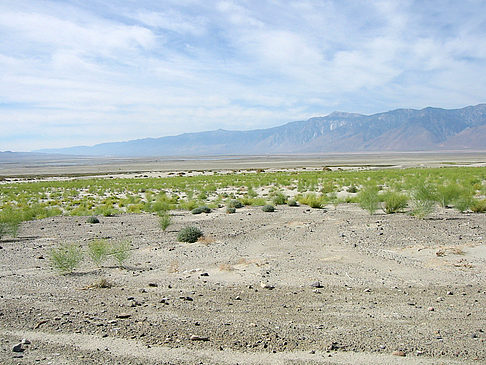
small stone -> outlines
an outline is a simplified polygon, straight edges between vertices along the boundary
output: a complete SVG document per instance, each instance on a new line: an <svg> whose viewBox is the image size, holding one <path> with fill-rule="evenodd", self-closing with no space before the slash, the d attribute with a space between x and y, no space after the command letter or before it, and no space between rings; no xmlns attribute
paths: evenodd
<svg viewBox="0 0 486 365"><path fill-rule="evenodd" d="M183 296L179 298L183 300L186 301L193 301L193 298L189 296Z"/></svg>
<svg viewBox="0 0 486 365"><path fill-rule="evenodd" d="M435 311L435 308L433 307L428 307L428 311Z"/></svg>
<svg viewBox="0 0 486 365"><path fill-rule="evenodd" d="M241 297L240 296L236 296L235 299L236 300L241 300Z"/></svg>
<svg viewBox="0 0 486 365"><path fill-rule="evenodd" d="M200 274L201 277L205 277L209 276L209 273L205 272Z"/></svg>
<svg viewBox="0 0 486 365"><path fill-rule="evenodd" d="M158 284L156 283L148 283L148 286L151 287L158 287Z"/></svg>
<svg viewBox="0 0 486 365"><path fill-rule="evenodd" d="M25 338L23 338L21 342L23 344L27 345L31 344L31 341Z"/></svg>
<svg viewBox="0 0 486 365"><path fill-rule="evenodd" d="M270 283L261 282L260 284L261 288L266 289L267 289L271 290L275 288L275 287L269 284Z"/></svg>
<svg viewBox="0 0 486 365"><path fill-rule="evenodd" d="M196 335L191 335L190 338L191 341L209 341L209 337L200 336Z"/></svg>
<svg viewBox="0 0 486 365"><path fill-rule="evenodd" d="M310 287L317 288L321 288L323 287L321 283L319 282L321 281L315 281L311 283L310 286Z"/></svg>
<svg viewBox="0 0 486 365"><path fill-rule="evenodd" d="M370 290L372 289L368 288L363 291L366 293L368 293L372 291Z"/></svg>
<svg viewBox="0 0 486 365"><path fill-rule="evenodd" d="M404 351L398 350L396 352L395 350L392 354L392 355L401 357L405 357L406 355Z"/></svg>
<svg viewBox="0 0 486 365"><path fill-rule="evenodd" d="M448 295L453 295L453 292L452 291L448 291L447 294Z"/></svg>
<svg viewBox="0 0 486 365"><path fill-rule="evenodd" d="M19 343L17 344L12 347L12 351L17 353L22 352L25 350L22 343Z"/></svg>
<svg viewBox="0 0 486 365"><path fill-rule="evenodd" d="M38 256L37 259L42 260L45 258L41 255L42 256Z"/></svg>
<svg viewBox="0 0 486 365"><path fill-rule="evenodd" d="M125 313L121 313L117 315L116 318L122 319L126 319L131 317L131 314Z"/></svg>

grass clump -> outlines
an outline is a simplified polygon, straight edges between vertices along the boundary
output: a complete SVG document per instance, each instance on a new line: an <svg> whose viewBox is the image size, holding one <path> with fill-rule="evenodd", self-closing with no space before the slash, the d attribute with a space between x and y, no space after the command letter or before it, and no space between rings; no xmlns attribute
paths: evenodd
<svg viewBox="0 0 486 365"><path fill-rule="evenodd" d="M470 207L471 211L475 213L481 213L486 212L486 199L478 200L480 199L474 199L471 204Z"/></svg>
<svg viewBox="0 0 486 365"><path fill-rule="evenodd" d="M100 223L99 219L95 216L92 216L88 217L86 222L91 224L95 224Z"/></svg>
<svg viewBox="0 0 486 365"><path fill-rule="evenodd" d="M262 211L267 212L273 212L275 211L275 207L273 205L267 204L262 207Z"/></svg>
<svg viewBox="0 0 486 365"><path fill-rule="evenodd" d="M95 239L88 244L88 254L92 260L96 265L96 266L101 267L102 262L105 260L110 253L110 246L106 239Z"/></svg>
<svg viewBox="0 0 486 365"><path fill-rule="evenodd" d="M301 197L300 196L299 203L306 205L307 205L312 208L316 208L318 209L323 208L323 207L325 203L324 195L318 195L314 193L308 193Z"/></svg>
<svg viewBox="0 0 486 365"><path fill-rule="evenodd" d="M242 202L236 199L233 199L229 201L227 205L228 208L236 208L234 209L242 208L244 206Z"/></svg>
<svg viewBox="0 0 486 365"><path fill-rule="evenodd" d="M189 227L185 227L179 231L177 238L178 241L181 242L193 243L197 241L199 238L203 236L203 235L202 231L198 228L193 226L187 226Z"/></svg>
<svg viewBox="0 0 486 365"><path fill-rule="evenodd" d="M365 186L358 194L358 201L361 208L368 211L372 215L378 208L380 200L378 193L379 191L378 187L374 186Z"/></svg>
<svg viewBox="0 0 486 365"><path fill-rule="evenodd" d="M284 194L280 192L277 192L273 194L273 196L272 201L274 205L283 205L287 203L287 196Z"/></svg>
<svg viewBox="0 0 486 365"><path fill-rule="evenodd" d="M461 212L462 213L470 209L471 205L473 204L474 200L473 195L468 192L465 191L461 193L461 195L454 200L454 208Z"/></svg>
<svg viewBox="0 0 486 365"><path fill-rule="evenodd" d="M22 222L23 218L20 212L10 207L7 207L0 211L0 238L7 234L11 235L12 237L16 237L18 233L20 226L21 221Z"/></svg>
<svg viewBox="0 0 486 365"><path fill-rule="evenodd" d="M80 247L74 244L65 244L58 247L52 249L50 253L50 262L51 266L62 274L67 274L72 272L81 262L83 258L83 253Z"/></svg>
<svg viewBox="0 0 486 365"><path fill-rule="evenodd" d="M422 181L418 183L412 191L411 203L412 205L412 210L411 214L416 217L422 219L434 212L437 198L435 193L433 187L429 185Z"/></svg>
<svg viewBox="0 0 486 365"><path fill-rule="evenodd" d="M116 261L119 267L123 266L124 262L129 258L131 251L131 242L127 240L118 242L112 244L110 251L110 253Z"/></svg>
<svg viewBox="0 0 486 365"><path fill-rule="evenodd" d="M160 226L164 232L170 225L171 223L171 216L166 212L161 215L159 223L160 223Z"/></svg>
<svg viewBox="0 0 486 365"><path fill-rule="evenodd" d="M227 207L226 209L226 213L228 214L232 214L236 213L236 208L232 207Z"/></svg>
<svg viewBox="0 0 486 365"><path fill-rule="evenodd" d="M211 209L209 207L205 206L202 206L195 208L191 210L192 215L193 214L210 213L211 211Z"/></svg>
<svg viewBox="0 0 486 365"><path fill-rule="evenodd" d="M400 212L404 210L407 206L408 202L408 197L407 195L395 192L388 192L383 195L383 209L386 214L390 214Z"/></svg>
<svg viewBox="0 0 486 365"><path fill-rule="evenodd" d="M296 200L294 199L289 199L287 203L288 206L293 207L298 206L298 204Z"/></svg>
<svg viewBox="0 0 486 365"><path fill-rule="evenodd" d="M436 193L436 198L441 207L445 208L451 205L460 197L463 190L458 184L449 184L447 185L443 185L438 187Z"/></svg>

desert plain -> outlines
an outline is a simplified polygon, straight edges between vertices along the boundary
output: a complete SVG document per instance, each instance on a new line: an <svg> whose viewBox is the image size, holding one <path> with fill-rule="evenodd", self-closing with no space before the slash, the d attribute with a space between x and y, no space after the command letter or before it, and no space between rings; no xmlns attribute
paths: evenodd
<svg viewBox="0 0 486 365"><path fill-rule="evenodd" d="M23 222L16 237L7 236L0 240L0 363L5 364L480 364L486 362L486 215L439 207L423 220L404 213L388 214L378 211L371 215L355 203L331 205L316 210L302 204L297 206L277 205L275 212L264 212L259 206L245 206L228 215L224 206L196 215L184 210L170 210L172 223L165 230L161 229L158 215L146 213L100 216L98 224L88 223L84 216L57 216ZM52 248L69 241L85 247L93 238L131 241L131 256L121 267L108 260L98 267L86 260L70 274L63 275L52 269L49 258ZM92 164L74 170L66 163L59 172L59 164L3 166L7 181L34 179L26 170L35 170L35 179L79 173L87 174L132 173L156 174L193 168L173 160L171 167L109 164L104 171L96 171ZM414 165L453 165L485 166L486 155L479 153L472 155L444 155L420 159L409 155L371 161L363 157L333 162L359 169L378 168L402 168ZM194 243L177 242L178 231L188 225L200 228L205 237ZM322 157L306 158L292 162L291 168L316 168L331 164ZM195 163L208 169L230 169L232 161L214 162ZM261 160L245 159L245 167L261 168ZM278 160L274 168L286 168ZM273 168L267 160L265 169Z"/></svg>

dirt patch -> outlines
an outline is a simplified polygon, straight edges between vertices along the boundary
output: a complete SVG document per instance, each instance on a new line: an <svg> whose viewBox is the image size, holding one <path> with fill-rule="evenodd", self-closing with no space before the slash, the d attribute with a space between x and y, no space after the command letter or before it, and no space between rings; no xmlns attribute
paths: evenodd
<svg viewBox="0 0 486 365"><path fill-rule="evenodd" d="M404 214L371 216L351 203L326 210L281 206L273 213L264 213L258 207L238 209L236 214L226 214L224 207L209 214L193 215L188 212L175 212L171 226L164 232L159 227L158 217L146 214L100 218L100 224L88 224L85 217L58 217L23 223L17 240L0 240L0 362L7 364L83 364L102 363L147 364L213 364L217 363L320 364L411 364L449 364L482 363L486 361L485 216L440 210L429 219L419 220ZM69 241L85 247L92 238L132 241L132 255L121 269L107 261L100 269L87 260L70 275L60 276L49 267L49 249ZM192 244L176 242L177 232L186 225L198 226L207 238ZM11 351L23 338L29 340L20 353Z"/></svg>

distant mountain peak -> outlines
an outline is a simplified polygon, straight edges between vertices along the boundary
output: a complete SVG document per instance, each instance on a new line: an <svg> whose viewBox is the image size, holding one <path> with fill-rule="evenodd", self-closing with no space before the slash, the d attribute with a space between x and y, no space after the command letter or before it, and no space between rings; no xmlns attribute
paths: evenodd
<svg viewBox="0 0 486 365"><path fill-rule="evenodd" d="M344 118L359 117L364 115L356 113L351 113L339 111L335 111L331 113L326 117L340 118Z"/></svg>
<svg viewBox="0 0 486 365"><path fill-rule="evenodd" d="M452 110L429 107L420 110L412 109L400 109L369 115L336 111L324 117L314 117L304 121L292 122L276 127L245 131L234 131L219 129L211 131L186 133L176 136L156 138L147 138L122 142L105 143L89 147L76 147L39 151L44 152L80 155L143 156L207 155L228 155L233 154L246 155L292 153L312 153L380 151L471 150L486 150L486 103Z"/></svg>

